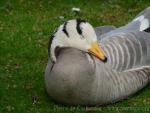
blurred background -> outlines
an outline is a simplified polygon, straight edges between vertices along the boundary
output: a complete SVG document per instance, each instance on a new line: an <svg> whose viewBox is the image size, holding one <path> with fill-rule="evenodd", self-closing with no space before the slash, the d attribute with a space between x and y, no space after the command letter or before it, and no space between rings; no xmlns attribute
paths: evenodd
<svg viewBox="0 0 150 113"><path fill-rule="evenodd" d="M106 113L110 112L119 113L127 112L130 113L139 113L146 112L150 111L150 85L149 85L133 97L114 104L109 105L105 106L97 106L96 110L86 107L76 106L78 107L68 107L63 105L57 104L50 100L44 88L44 72L48 57L47 49L50 36L54 29L65 21L69 19L79 18L84 19L91 23L94 27L98 26L107 25L113 25L118 27L126 24L130 21L141 11L150 6L150 0L84 0L0 0L0 113L46 113L51 112L55 113L66 112L70 113L70 111L74 113L85 112L90 112L94 110L94 112L100 111Z"/></svg>

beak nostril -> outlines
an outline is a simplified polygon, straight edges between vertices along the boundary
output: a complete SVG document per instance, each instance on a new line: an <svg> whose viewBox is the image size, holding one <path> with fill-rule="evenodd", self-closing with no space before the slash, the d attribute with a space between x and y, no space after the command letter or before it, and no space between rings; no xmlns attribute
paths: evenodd
<svg viewBox="0 0 150 113"><path fill-rule="evenodd" d="M96 48L96 52L99 53L99 50L97 49Z"/></svg>

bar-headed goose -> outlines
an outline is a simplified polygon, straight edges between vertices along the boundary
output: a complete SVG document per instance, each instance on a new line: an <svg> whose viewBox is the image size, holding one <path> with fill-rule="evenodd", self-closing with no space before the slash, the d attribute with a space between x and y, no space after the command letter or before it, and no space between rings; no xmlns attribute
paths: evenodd
<svg viewBox="0 0 150 113"><path fill-rule="evenodd" d="M135 93L141 89L150 82L150 18L150 8L147 8L142 12L132 21L128 24L120 28L116 28L112 26L108 26L98 27L94 29L88 22L77 19L75 20L70 20L66 22L57 28L53 34L50 40L48 50L50 55L48 63L45 72L45 81L46 89L50 97L59 102L72 105L98 105L111 103L119 100L124 99Z"/></svg>

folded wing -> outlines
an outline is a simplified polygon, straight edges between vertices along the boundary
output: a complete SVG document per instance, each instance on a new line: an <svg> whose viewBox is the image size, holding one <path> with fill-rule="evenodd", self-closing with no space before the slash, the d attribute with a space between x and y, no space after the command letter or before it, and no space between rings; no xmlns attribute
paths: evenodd
<svg viewBox="0 0 150 113"><path fill-rule="evenodd" d="M144 31L132 31L130 32L124 32L115 34L110 36L110 38L105 38L100 41L100 42L103 46L105 52L109 60L108 61L112 68L119 71L124 71L137 69L145 67L150 67L150 33L148 33Z"/></svg>

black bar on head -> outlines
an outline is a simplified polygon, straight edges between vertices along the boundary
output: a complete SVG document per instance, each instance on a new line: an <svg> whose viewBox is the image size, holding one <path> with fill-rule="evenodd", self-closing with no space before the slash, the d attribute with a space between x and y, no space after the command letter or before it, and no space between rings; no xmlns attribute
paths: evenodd
<svg viewBox="0 0 150 113"><path fill-rule="evenodd" d="M85 20L77 19L76 18L77 24L76 28L78 33L81 35L82 35L82 31L80 27L80 25L83 21L85 24L86 21Z"/></svg>
<svg viewBox="0 0 150 113"><path fill-rule="evenodd" d="M67 22L65 22L63 28L63 30L62 31L67 35L65 36L69 37L69 35L66 29Z"/></svg>

